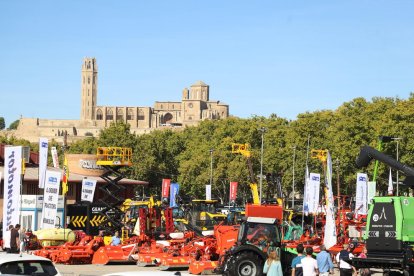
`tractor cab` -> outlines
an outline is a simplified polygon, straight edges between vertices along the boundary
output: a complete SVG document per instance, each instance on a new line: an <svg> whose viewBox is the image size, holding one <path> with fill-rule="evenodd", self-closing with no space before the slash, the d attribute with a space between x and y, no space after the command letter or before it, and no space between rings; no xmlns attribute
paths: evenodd
<svg viewBox="0 0 414 276"><path fill-rule="evenodd" d="M198 227L202 230L213 230L214 226L226 221L227 216L217 211L218 200L202 200L196 199L191 201L190 222L194 225Z"/></svg>

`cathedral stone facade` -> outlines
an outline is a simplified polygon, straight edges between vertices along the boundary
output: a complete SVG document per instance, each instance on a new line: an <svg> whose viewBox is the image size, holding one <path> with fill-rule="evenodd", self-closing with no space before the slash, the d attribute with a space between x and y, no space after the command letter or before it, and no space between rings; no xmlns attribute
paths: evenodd
<svg viewBox="0 0 414 276"><path fill-rule="evenodd" d="M147 133L155 129L170 128L181 128L187 126L197 125L200 121L208 119L221 119L229 117L229 106L219 101L210 100L209 93L209 86L202 81L198 81L189 87L190 89L184 88L181 101L171 102L155 102L154 107L132 106L101 106L97 105L98 87L98 70L97 63L95 58L85 58L82 63L81 80L81 101L80 120L59 120L32 118L21 118L18 128L14 133L15 137L26 139L32 142L37 142L39 137L46 137L60 141L66 134L69 141L80 139L89 136L97 136L100 130L108 126L115 121L121 121L127 123L131 126L131 132L138 134Z"/></svg>

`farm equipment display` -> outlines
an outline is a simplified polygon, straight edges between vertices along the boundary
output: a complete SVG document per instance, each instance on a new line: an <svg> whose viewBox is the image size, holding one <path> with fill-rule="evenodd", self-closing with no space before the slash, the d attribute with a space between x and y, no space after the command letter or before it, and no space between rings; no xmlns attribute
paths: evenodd
<svg viewBox="0 0 414 276"><path fill-rule="evenodd" d="M367 254L367 258L354 258L350 261L352 265L358 268L381 268L385 270L398 270L404 273L404 275L414 275L414 253L413 249L414 243L414 231L412 227L414 224L414 198L402 196L388 196L384 197L374 197L368 212L366 230L364 237L366 241ZM406 176L404 184L412 188L414 185L413 181L414 177L414 168L408 166L368 146L363 146L357 160L357 167L366 167L372 159L380 161L397 170L404 172Z"/></svg>
<svg viewBox="0 0 414 276"><path fill-rule="evenodd" d="M257 276L262 275L264 262L267 258L267 250L271 247L275 248L281 254L281 224L283 217L283 210L282 206L276 205L264 205L246 204L246 220L240 226L236 243L224 254L220 258L216 271L225 275L234 276L244 275L247 276Z"/></svg>

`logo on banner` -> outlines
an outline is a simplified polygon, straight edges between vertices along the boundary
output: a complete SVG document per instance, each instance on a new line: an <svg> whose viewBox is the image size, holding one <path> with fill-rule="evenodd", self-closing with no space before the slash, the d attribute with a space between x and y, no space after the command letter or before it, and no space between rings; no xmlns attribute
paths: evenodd
<svg viewBox="0 0 414 276"><path fill-rule="evenodd" d="M318 176L312 176L312 181L320 181L320 177Z"/></svg>
<svg viewBox="0 0 414 276"><path fill-rule="evenodd" d="M177 183L171 183L170 188L171 189L170 196L170 207L177 207L176 200L177 196L179 192L179 184Z"/></svg>
<svg viewBox="0 0 414 276"><path fill-rule="evenodd" d="M94 195L96 187L96 180L84 179L83 178L82 185L82 190L81 199L82 201L86 201L93 202Z"/></svg>

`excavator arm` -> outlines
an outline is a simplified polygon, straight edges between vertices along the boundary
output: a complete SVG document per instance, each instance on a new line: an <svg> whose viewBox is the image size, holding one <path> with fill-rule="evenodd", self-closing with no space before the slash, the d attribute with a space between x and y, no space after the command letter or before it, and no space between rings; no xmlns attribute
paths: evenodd
<svg viewBox="0 0 414 276"><path fill-rule="evenodd" d="M256 181L253 170L253 166L251 160L251 153L249 149L250 145L248 144L237 144L233 143L232 146L232 153L239 153L246 157L246 162L249 172L250 180L250 184L249 184L251 191L253 199L253 204L255 204L260 205L260 201L259 197L257 181Z"/></svg>

